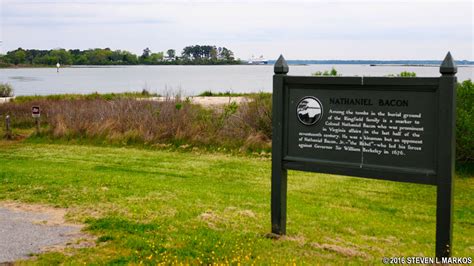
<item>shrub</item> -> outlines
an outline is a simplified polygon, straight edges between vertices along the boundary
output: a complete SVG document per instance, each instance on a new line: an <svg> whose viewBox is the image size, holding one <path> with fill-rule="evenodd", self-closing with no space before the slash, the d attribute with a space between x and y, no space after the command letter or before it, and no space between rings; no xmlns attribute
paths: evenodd
<svg viewBox="0 0 474 266"><path fill-rule="evenodd" d="M416 77L416 73L414 72L405 71L401 72L401 73L396 76L398 77Z"/></svg>
<svg viewBox="0 0 474 266"><path fill-rule="evenodd" d="M11 85L7 83L0 83L0 97L12 97L13 95L13 89Z"/></svg>
<svg viewBox="0 0 474 266"><path fill-rule="evenodd" d="M338 73L336 69L334 68L333 67L330 71L326 70L324 72L318 71L312 74L314 76L338 76Z"/></svg>
<svg viewBox="0 0 474 266"><path fill-rule="evenodd" d="M416 72L403 71L401 72L400 73L395 75L396 74L389 74L385 76L390 77L416 77Z"/></svg>
<svg viewBox="0 0 474 266"><path fill-rule="evenodd" d="M212 96L214 96L214 93L212 91L208 90L207 90L203 92L198 95L199 96L207 97Z"/></svg>
<svg viewBox="0 0 474 266"><path fill-rule="evenodd" d="M474 86L471 80L467 80L457 85L457 110L456 131L456 156L458 161L463 161L474 162Z"/></svg>
<svg viewBox="0 0 474 266"><path fill-rule="evenodd" d="M251 93L236 93L228 91L224 92L212 92L211 90L207 90L203 92L197 95L197 96L204 97L234 97L243 96L247 96L254 95Z"/></svg>

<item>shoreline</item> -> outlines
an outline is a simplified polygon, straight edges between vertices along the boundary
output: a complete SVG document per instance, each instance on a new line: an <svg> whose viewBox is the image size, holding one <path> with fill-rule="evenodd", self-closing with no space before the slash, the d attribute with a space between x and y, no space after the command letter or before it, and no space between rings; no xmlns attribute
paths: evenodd
<svg viewBox="0 0 474 266"><path fill-rule="evenodd" d="M185 102L187 98L192 103L201 105L205 107L211 107L220 106L233 103L234 102L237 104L241 104L250 100L250 98L245 96L193 96L191 97L184 98L180 100ZM160 97L136 98L129 98L139 101L153 101L162 102L170 100L173 101L177 99L175 97L171 97L159 96ZM0 97L0 104L7 103L15 99L16 96L12 97Z"/></svg>
<svg viewBox="0 0 474 266"><path fill-rule="evenodd" d="M63 68L111 68L128 67L159 66L237 66L235 65L244 66L273 66L273 61L272 63L259 65L255 64L238 63L232 64L172 64L168 63L158 64L137 64L129 65L125 64L97 65L61 65L60 69ZM387 62L388 63L372 62L374 63L368 62L353 63L347 62L341 62L333 63L335 62L319 63L291 63L290 61L289 65L297 66L320 65L366 65L372 67L396 66L401 67L439 67L439 64L423 63L415 64L417 63L401 63L399 64ZM53 65L37 65L23 64L21 65L0 65L0 69L12 69L43 68L57 68ZM457 67L474 67L474 64L457 64Z"/></svg>
<svg viewBox="0 0 474 266"><path fill-rule="evenodd" d="M95 68L119 67L142 66L225 66L229 65L233 66L238 65L249 65L244 63L236 63L230 64L232 63L220 64L176 64L164 63L162 64L121 64L113 65L115 64L107 65L61 65L60 68L92 68L97 67ZM0 65L0 69L14 69L37 68L58 68L54 65L48 66L50 65L22 65Z"/></svg>

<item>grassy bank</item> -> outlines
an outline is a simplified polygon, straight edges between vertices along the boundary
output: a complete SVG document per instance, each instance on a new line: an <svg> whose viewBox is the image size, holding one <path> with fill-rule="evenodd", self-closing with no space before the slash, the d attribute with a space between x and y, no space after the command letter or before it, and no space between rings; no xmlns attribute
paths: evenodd
<svg viewBox="0 0 474 266"><path fill-rule="evenodd" d="M87 223L87 231L99 237L95 247L42 254L35 263L52 264L61 262L66 264L145 263L154 264L158 262L219 263L297 263L339 265L351 262L358 264L379 264L384 256L434 256L436 189L430 186L290 171L288 190L288 237L277 240L266 237L270 230L270 159L213 153L157 151L128 148L38 144L23 142L0 141L0 199L31 203L41 203L68 209L68 220ZM474 180L472 172L467 172L455 179L454 234L453 256L472 256L474 249L474 203L473 198Z"/></svg>

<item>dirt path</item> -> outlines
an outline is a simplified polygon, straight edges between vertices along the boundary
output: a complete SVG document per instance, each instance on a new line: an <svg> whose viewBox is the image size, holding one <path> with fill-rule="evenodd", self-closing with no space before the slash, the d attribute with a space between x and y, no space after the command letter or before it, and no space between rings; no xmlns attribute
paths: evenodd
<svg viewBox="0 0 474 266"><path fill-rule="evenodd" d="M92 238L81 232L82 225L69 224L64 221L65 210L52 208L41 205L31 205L9 202L0 202L0 263L12 262L21 259L28 259L31 255L51 250L60 250L66 247L81 247L93 245Z"/></svg>

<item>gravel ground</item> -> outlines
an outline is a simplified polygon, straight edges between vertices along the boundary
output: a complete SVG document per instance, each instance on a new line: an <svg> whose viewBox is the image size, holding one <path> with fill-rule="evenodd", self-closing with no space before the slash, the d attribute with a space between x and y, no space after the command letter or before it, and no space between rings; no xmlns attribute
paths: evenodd
<svg viewBox="0 0 474 266"><path fill-rule="evenodd" d="M77 234L80 230L77 226L55 225L48 225L48 220L52 218L50 214L46 213L32 212L13 210L6 208L0 206L0 263L16 261L16 260L28 258L30 254L38 253L44 250L44 248L60 245L64 245L73 238L73 235Z"/></svg>

